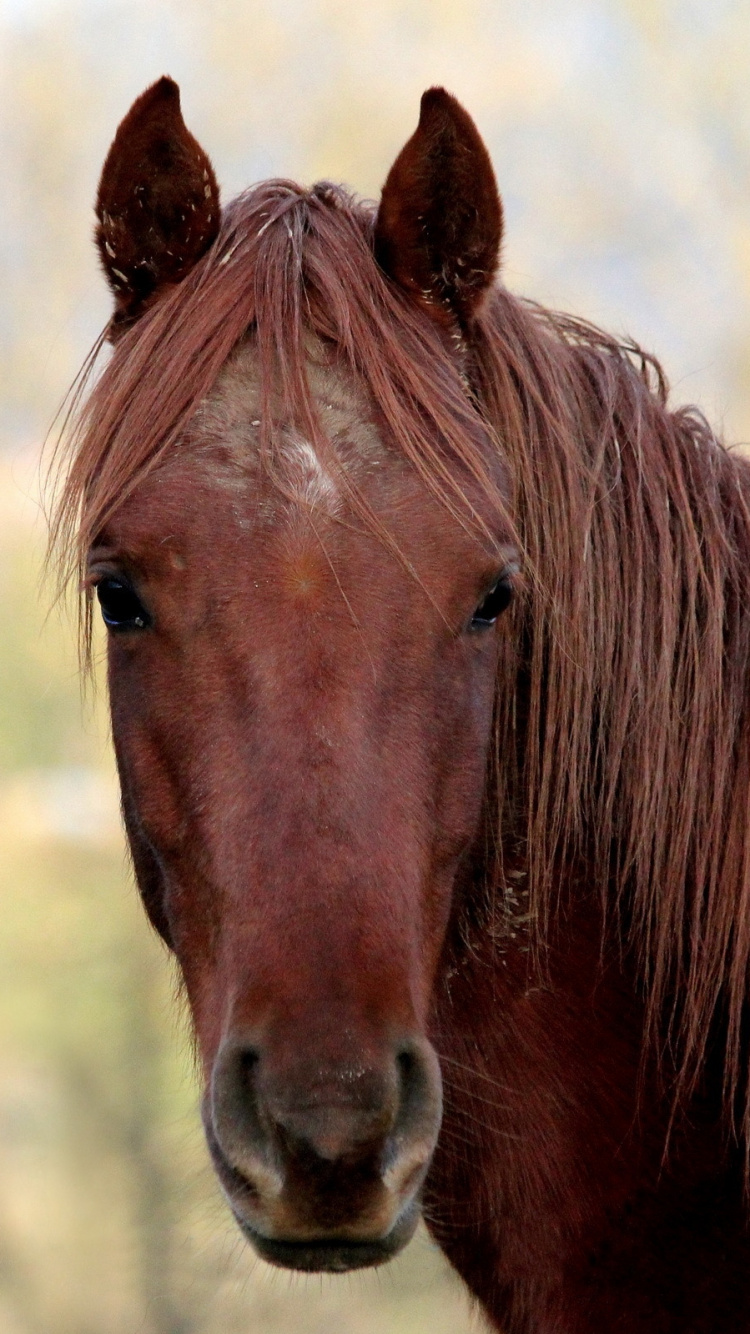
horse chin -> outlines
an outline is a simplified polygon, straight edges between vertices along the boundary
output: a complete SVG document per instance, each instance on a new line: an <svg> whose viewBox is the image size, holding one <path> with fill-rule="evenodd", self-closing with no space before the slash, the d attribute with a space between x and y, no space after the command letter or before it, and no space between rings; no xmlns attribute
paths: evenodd
<svg viewBox="0 0 750 1334"><path fill-rule="evenodd" d="M344 1237L296 1240L266 1237L235 1213L235 1217L242 1232L262 1259L273 1266L304 1272L339 1273L382 1265L399 1253L414 1234L421 1212L419 1202L414 1199L403 1211L387 1235L377 1240L348 1239Z"/></svg>

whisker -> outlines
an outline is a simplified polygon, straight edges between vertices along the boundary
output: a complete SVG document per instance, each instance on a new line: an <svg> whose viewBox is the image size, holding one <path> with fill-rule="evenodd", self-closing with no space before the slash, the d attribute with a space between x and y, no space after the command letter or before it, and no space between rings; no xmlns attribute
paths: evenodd
<svg viewBox="0 0 750 1334"><path fill-rule="evenodd" d="M438 1053L440 1063L454 1066L456 1068L469 1074L473 1077L481 1079L489 1083L494 1087L508 1093L514 1094L518 1091L511 1086L502 1083L485 1072L473 1066L461 1062L454 1058L450 1057L444 1053Z"/></svg>

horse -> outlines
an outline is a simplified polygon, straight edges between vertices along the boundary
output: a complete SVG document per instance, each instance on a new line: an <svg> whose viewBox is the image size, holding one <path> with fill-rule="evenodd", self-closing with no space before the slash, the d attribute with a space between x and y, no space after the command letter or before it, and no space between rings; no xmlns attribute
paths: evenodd
<svg viewBox="0 0 750 1334"><path fill-rule="evenodd" d="M222 210L212 164L183 121L177 84L163 77L136 101L117 131L98 186L96 242L114 300L106 368L77 392L51 542L63 579L79 578L84 655L90 651L96 601L107 628L108 685L125 829L146 914L179 964L203 1077L202 1114L211 1161L239 1229L266 1261L295 1270L338 1272L384 1263L407 1243L420 1216L494 1328L508 1334L718 1334L749 1330L747 984L750 949L750 465L718 440L697 408L671 408L660 362L636 345L512 295L497 276L504 218L489 154L470 115L441 87L423 94L418 127L394 162L375 206L326 181L307 189L281 179L252 187Z"/></svg>

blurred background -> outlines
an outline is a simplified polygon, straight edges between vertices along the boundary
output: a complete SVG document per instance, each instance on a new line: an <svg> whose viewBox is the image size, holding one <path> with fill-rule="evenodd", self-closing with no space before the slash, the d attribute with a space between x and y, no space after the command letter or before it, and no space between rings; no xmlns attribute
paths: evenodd
<svg viewBox="0 0 750 1334"><path fill-rule="evenodd" d="M98 172L115 128L136 94L164 72L181 82L186 121L212 157L226 197L264 176L333 177L372 197L417 119L419 94L442 82L471 110L492 151L506 208L505 278L511 288L634 336L663 358L677 401L697 400L731 443L750 438L750 0L335 0L0 0L0 1334L462 1334L482 1328L461 1288L423 1235L386 1271L334 1280L289 1278L253 1260L230 1225L208 1168L198 1125L189 1043L168 960L146 926L128 870L120 829L102 691L81 702L71 620L50 608L51 593L39 583L45 536L39 485L39 450L61 399L109 311L90 240Z"/></svg>

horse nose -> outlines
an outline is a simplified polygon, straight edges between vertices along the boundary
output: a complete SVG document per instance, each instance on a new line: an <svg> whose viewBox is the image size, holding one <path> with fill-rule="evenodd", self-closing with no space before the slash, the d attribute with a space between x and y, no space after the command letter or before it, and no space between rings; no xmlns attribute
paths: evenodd
<svg viewBox="0 0 750 1334"><path fill-rule="evenodd" d="M399 1106L398 1081L393 1070L382 1071L345 1066L330 1079L302 1090L287 1090L276 1081L271 1088L266 1088L263 1108L275 1142L280 1146L285 1157L315 1157L329 1163L370 1156L386 1139L394 1126Z"/></svg>
<svg viewBox="0 0 750 1334"><path fill-rule="evenodd" d="M386 1232L406 1203L414 1198L428 1165L437 1137L441 1112L440 1075L434 1051L424 1039L412 1039L384 1052L378 1060L351 1059L328 1062L309 1052L292 1063L279 1063L259 1042L225 1039L216 1060L204 1117L216 1167L240 1222L247 1221L254 1232L290 1238L348 1232L359 1235Z"/></svg>

